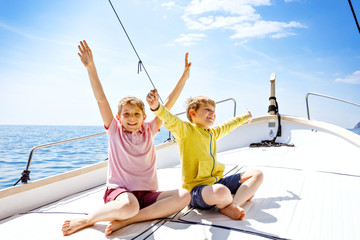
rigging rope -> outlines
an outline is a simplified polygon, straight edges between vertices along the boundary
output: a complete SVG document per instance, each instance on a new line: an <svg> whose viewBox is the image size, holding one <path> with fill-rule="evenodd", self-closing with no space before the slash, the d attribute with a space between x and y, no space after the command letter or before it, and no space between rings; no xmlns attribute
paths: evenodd
<svg viewBox="0 0 360 240"><path fill-rule="evenodd" d="M156 88L146 69L144 65L131 40L127 32L114 7L111 1L112 0L109 0L109 2L120 24L131 45L139 61L138 64L138 75L141 70L142 72L142 68L143 68L154 89L156 89ZM159 94L159 98L162 104L164 104L160 96Z"/></svg>
<svg viewBox="0 0 360 240"><path fill-rule="evenodd" d="M348 0L351 10L353 14L354 19L356 23L359 33L360 33L360 27L355 13L351 0Z"/></svg>

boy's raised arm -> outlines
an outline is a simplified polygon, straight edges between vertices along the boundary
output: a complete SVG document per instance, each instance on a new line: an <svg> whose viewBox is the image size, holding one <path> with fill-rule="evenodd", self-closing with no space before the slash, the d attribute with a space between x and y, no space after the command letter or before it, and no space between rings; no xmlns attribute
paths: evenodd
<svg viewBox="0 0 360 240"><path fill-rule="evenodd" d="M185 66L184 71L182 75L177 84L172 91L168 96L165 101L164 107L165 106L168 110L172 110L171 109L175 103L183 89L183 88L185 85L186 81L189 77L190 73L191 61L189 64L188 61L188 53L186 53L185 56Z"/></svg>
<svg viewBox="0 0 360 240"><path fill-rule="evenodd" d="M181 77L172 91L168 96L165 101L164 105L168 110L172 110L171 109L175 103L183 89L185 85L186 81L189 77L190 73L191 61L189 64L188 59L188 53L186 53L185 56L185 67L183 73ZM158 129L162 126L162 122L157 116L155 119Z"/></svg>
<svg viewBox="0 0 360 240"><path fill-rule="evenodd" d="M149 105L151 110L154 111L158 109L159 109L160 105L159 101L159 97L156 89L152 90L148 93L148 94L146 98L147 102Z"/></svg>
<svg viewBox="0 0 360 240"><path fill-rule="evenodd" d="M79 44L78 46L80 52L78 54L80 57L82 62L86 68L87 69L91 85L94 95L97 101L98 105L104 124L104 125L107 129L110 125L113 118L113 115L111 109L104 92L100 81L97 72L94 62L92 53L85 40L80 42L80 46Z"/></svg>

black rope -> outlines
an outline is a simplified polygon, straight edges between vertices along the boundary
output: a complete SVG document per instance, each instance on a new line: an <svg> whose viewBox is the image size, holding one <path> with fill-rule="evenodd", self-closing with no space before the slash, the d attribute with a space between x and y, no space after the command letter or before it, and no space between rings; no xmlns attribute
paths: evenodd
<svg viewBox="0 0 360 240"><path fill-rule="evenodd" d="M294 144L279 143L272 140L263 140L259 143L252 143L248 146L251 147L278 147L285 146L290 147L294 147Z"/></svg>
<svg viewBox="0 0 360 240"><path fill-rule="evenodd" d="M263 140L259 143L252 143L248 146L251 147L279 147L283 146L294 147L294 144L278 143L276 141L277 137L281 137L282 134L281 117L279 113L279 109L278 104L275 96L274 98L273 96L268 99L270 100L275 100L275 105L269 105L268 112L273 111L275 111L276 114L278 119L278 127L277 132L275 136L272 140Z"/></svg>
<svg viewBox="0 0 360 240"><path fill-rule="evenodd" d="M138 64L138 75L140 71L142 71L141 67L142 63L142 61L139 61Z"/></svg>
<svg viewBox="0 0 360 240"><path fill-rule="evenodd" d="M21 178L12 186L16 186L21 180L21 182L26 184L28 181L29 179L30 181L30 171L28 170L24 170L22 173L22 174Z"/></svg>
<svg viewBox="0 0 360 240"><path fill-rule="evenodd" d="M138 64L138 75L141 70L142 72L141 68L143 68L152 85L155 90L156 88L147 71L145 67L142 62L142 61L133 44L127 32L118 15L111 1L112 0L109 0L109 2L120 24L130 43L139 61ZM164 104L160 96L159 94L159 98L161 102L162 103Z"/></svg>
<svg viewBox="0 0 360 240"><path fill-rule="evenodd" d="M359 33L360 33L360 28L355 12L353 6L351 2L351 0L348 0L350 7L354 17L354 19L356 23Z"/></svg>
<svg viewBox="0 0 360 240"><path fill-rule="evenodd" d="M271 111L275 111L275 113L278 113L278 108L279 110L278 105L278 104L276 100L276 97L270 97L269 100L275 100L275 105L269 105L268 112L269 113Z"/></svg>
<svg viewBox="0 0 360 240"><path fill-rule="evenodd" d="M275 143L275 141L278 136L281 137L282 131L281 121L281 117L279 113L277 111L276 115L277 113L278 121L278 127L277 132L273 140ZM277 106L277 101L276 104Z"/></svg>

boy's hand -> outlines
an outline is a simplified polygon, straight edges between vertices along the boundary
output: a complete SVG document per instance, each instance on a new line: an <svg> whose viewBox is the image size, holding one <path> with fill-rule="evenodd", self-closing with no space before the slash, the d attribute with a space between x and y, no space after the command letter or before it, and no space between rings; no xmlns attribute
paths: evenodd
<svg viewBox="0 0 360 240"><path fill-rule="evenodd" d="M246 108L245 114L247 115L248 119L247 123L248 122L249 124L252 120L252 116L251 112L247 109Z"/></svg>
<svg viewBox="0 0 360 240"><path fill-rule="evenodd" d="M160 105L159 101L159 97L158 93L156 89L152 90L148 93L148 94L146 98L146 100L149 105L151 109L152 110L154 111L158 109Z"/></svg>
<svg viewBox="0 0 360 240"><path fill-rule="evenodd" d="M189 78L190 72L191 63L192 62L188 63L188 57L189 53L186 53L185 58L185 66L184 71L182 77L183 77L187 79Z"/></svg>
<svg viewBox="0 0 360 240"><path fill-rule="evenodd" d="M84 41L80 41L80 45L78 45L78 46L80 53L77 54L80 56L81 60L85 67L87 67L93 64L93 57L92 53L85 40Z"/></svg>

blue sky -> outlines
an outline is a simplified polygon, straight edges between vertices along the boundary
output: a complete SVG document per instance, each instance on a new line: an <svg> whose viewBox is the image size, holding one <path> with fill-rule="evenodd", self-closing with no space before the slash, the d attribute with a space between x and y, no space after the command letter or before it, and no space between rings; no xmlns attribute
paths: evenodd
<svg viewBox="0 0 360 240"><path fill-rule="evenodd" d="M111 0L114 5L146 68L164 100L181 75L184 65L184 54L189 51L189 59L192 63L191 76L172 112L183 112L185 100L190 96L205 95L217 101L231 97L237 100L237 111L240 115L247 107L255 117L267 114L269 91L269 78L272 72L277 73L276 94L281 114L306 117L305 96L306 92L316 92L360 103L360 36L347 1L271 0L202 0L182 1L160 0ZM114 112L120 99L128 95L134 95L144 100L147 93L152 87L144 72L137 74L137 59L108 1L80 0L74 1L16 0L8 1L0 0L0 124L103 125L89 82L86 70L81 63L77 54L78 41L85 39L91 47L103 87ZM360 120L360 109L331 101L310 97L312 119L325 120L351 129ZM217 107L219 122L230 117L232 104L226 103Z"/></svg>

